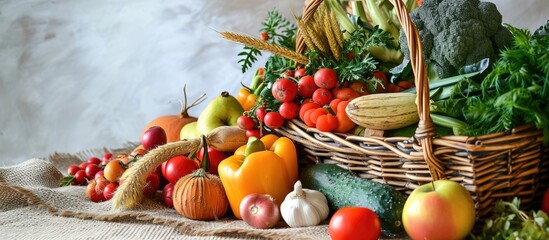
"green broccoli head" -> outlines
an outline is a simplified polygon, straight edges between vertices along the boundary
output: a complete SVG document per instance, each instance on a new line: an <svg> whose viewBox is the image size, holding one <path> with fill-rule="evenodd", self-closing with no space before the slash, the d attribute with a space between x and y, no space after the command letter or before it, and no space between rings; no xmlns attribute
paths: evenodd
<svg viewBox="0 0 549 240"><path fill-rule="evenodd" d="M498 57L499 51L512 43L512 36L508 29L502 25L502 16L493 3L476 0L425 0L422 5L410 14L411 18L419 32L422 39L424 58L438 77L443 78L456 75L461 67L475 63L485 58L489 58L491 63ZM405 34L401 29L400 37L401 49L409 59L409 52Z"/></svg>

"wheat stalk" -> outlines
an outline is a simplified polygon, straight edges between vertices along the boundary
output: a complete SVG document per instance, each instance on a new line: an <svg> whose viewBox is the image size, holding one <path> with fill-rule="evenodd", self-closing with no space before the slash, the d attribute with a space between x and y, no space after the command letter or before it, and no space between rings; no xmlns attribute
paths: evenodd
<svg viewBox="0 0 549 240"><path fill-rule="evenodd" d="M342 48L343 44L343 33L342 33L336 17L334 12L330 12L328 17L327 18L329 21L330 28L336 39L339 47Z"/></svg>
<svg viewBox="0 0 549 240"><path fill-rule="evenodd" d="M303 64L307 64L309 60L306 56L295 51L273 44L251 37L239 34L228 32L219 32L223 37L229 40L236 42L241 43L247 46L256 48L257 49L269 51L274 54L293 60L298 63Z"/></svg>
<svg viewBox="0 0 549 240"><path fill-rule="evenodd" d="M330 49L335 59L339 61L340 59L341 52L341 48L339 44L331 27L330 21L328 17L324 17L326 18L323 18L323 25L325 29L326 37L327 38Z"/></svg>

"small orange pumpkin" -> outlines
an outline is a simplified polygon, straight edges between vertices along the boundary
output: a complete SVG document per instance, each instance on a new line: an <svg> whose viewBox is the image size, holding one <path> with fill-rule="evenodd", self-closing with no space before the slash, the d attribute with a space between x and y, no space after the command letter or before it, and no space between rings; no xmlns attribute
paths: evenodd
<svg viewBox="0 0 549 240"><path fill-rule="evenodd" d="M187 218L195 220L212 220L219 219L227 213L229 206L229 202L220 178L216 175L205 172L210 166L208 152L206 151L200 168L192 173L188 174L177 181L174 187L172 198L175 210L181 215ZM203 146L206 150L208 148L203 135Z"/></svg>
<svg viewBox="0 0 549 240"><path fill-rule="evenodd" d="M225 215L228 210L229 205L225 191L218 176L211 174L205 172L202 167L194 172L183 177L175 184L172 197L175 210L184 217L195 220L211 220L218 219Z"/></svg>
<svg viewBox="0 0 549 240"><path fill-rule="evenodd" d="M197 121L197 118L189 115L188 112L189 109L199 104L206 99L204 93L188 106L187 105L187 99L185 85L183 88L184 100L182 104L181 112L177 115L167 115L158 117L147 124L141 133L143 134L150 128L154 126L158 126L162 128L166 132L167 138L167 142L174 142L180 140L180 134L182 127L189 123Z"/></svg>

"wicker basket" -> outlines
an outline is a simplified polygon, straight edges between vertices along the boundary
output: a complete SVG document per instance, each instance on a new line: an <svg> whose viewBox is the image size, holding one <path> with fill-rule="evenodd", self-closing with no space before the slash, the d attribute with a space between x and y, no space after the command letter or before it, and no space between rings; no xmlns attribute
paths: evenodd
<svg viewBox="0 0 549 240"><path fill-rule="evenodd" d="M363 178L390 185L407 195L420 185L438 179L449 179L460 183L470 191L474 200L478 219L483 220L490 214L497 200L511 200L515 197L520 197L526 210L538 204L541 197L539 193L549 185L549 147L543 145L543 131L537 129L533 126L523 126L510 131L476 137L458 136L435 137L435 129L430 117L428 81L426 75L426 68L422 58L421 39L401 0L390 0L397 10L399 19L405 31L410 49L410 56L419 98L417 107L420 119L414 137L365 137L320 131L308 127L299 120L288 121L283 127L277 130L277 134L294 139L302 155L301 164L333 163L350 170ZM303 21L311 17L320 1L313 0L304 8ZM298 32L296 50L303 51L305 47Z"/></svg>

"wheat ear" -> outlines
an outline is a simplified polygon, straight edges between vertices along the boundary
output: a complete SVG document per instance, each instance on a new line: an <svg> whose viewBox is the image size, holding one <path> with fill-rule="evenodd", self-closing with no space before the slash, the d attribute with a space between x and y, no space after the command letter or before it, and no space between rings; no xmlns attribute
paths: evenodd
<svg viewBox="0 0 549 240"><path fill-rule="evenodd" d="M201 142L200 138L199 138L189 140L169 143L158 147L152 150L136 162L135 162L133 166L126 170L121 178L125 180L123 182L119 187L113 197L112 206L113 209L134 209L143 197L143 190L145 186L148 175L152 172L163 162L177 155L185 155L198 148Z"/></svg>
<svg viewBox="0 0 549 240"><path fill-rule="evenodd" d="M228 32L221 32L220 34L225 38L232 41L241 43L247 46L253 47L259 49L269 51L277 55L282 56L295 61L301 64L307 64L309 60L306 56L295 51L273 44L251 37L239 34Z"/></svg>

